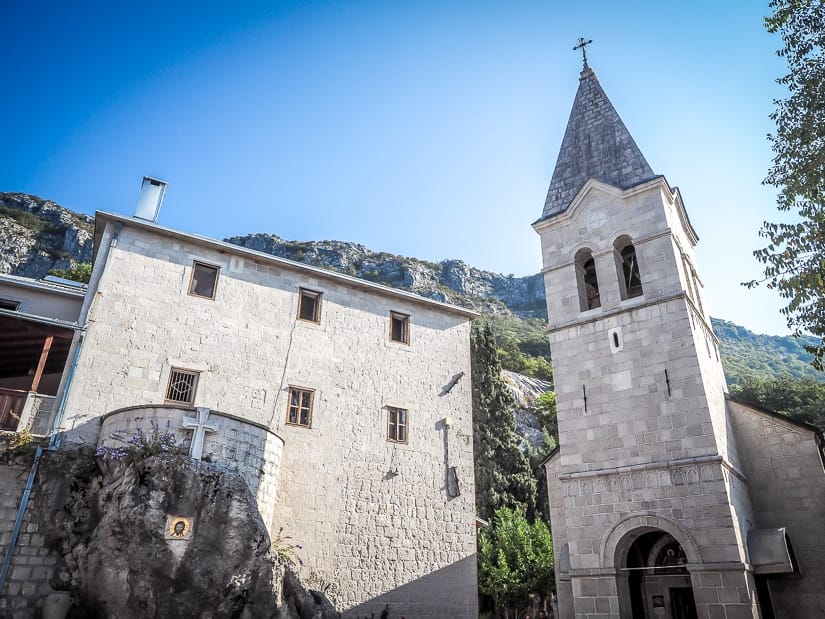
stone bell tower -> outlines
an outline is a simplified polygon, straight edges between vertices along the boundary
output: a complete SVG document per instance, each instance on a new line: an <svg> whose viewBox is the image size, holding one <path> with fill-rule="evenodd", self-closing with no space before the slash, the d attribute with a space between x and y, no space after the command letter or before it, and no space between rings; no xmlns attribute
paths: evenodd
<svg viewBox="0 0 825 619"><path fill-rule="evenodd" d="M697 240L678 190L653 172L586 61L540 220L532 225L541 238L561 447L546 460L559 602L561 617L760 617L754 579L749 570L745 538L754 518L726 407L726 387L716 342L704 304L693 252Z"/></svg>

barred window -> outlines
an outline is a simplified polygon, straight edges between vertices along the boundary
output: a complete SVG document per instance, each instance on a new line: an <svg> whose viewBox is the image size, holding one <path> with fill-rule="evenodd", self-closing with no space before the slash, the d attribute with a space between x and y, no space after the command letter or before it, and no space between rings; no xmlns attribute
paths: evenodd
<svg viewBox="0 0 825 619"><path fill-rule="evenodd" d="M190 295L213 299L215 298L219 267L202 263L196 261L193 262L192 275L189 290Z"/></svg>
<svg viewBox="0 0 825 619"><path fill-rule="evenodd" d="M197 384L199 376L199 372L181 369L172 367L166 395L166 402L182 403L190 405L194 403Z"/></svg>
<svg viewBox="0 0 825 619"><path fill-rule="evenodd" d="M392 442L407 443L408 433L408 410L395 407L387 407L388 413L387 440Z"/></svg>
<svg viewBox="0 0 825 619"><path fill-rule="evenodd" d="M287 417L286 424L301 426L311 428L312 410L314 395L314 390L290 386L289 395Z"/></svg>
<svg viewBox="0 0 825 619"><path fill-rule="evenodd" d="M320 322L320 310L322 293L301 288L299 296L298 317L299 319L316 323Z"/></svg>
<svg viewBox="0 0 825 619"><path fill-rule="evenodd" d="M392 311L394 312L390 312L390 338L392 341L409 344L409 315L404 314Z"/></svg>

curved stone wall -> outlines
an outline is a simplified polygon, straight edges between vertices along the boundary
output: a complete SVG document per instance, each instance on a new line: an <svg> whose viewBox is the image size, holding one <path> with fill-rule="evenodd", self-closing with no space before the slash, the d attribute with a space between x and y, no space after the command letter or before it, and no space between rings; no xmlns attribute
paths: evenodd
<svg viewBox="0 0 825 619"><path fill-rule="evenodd" d="M277 496L279 472L284 442L282 438L267 428L219 411L209 410L204 422L210 429L205 432L201 459L215 464L224 469L239 473L246 481L257 500L259 509L266 525L270 527ZM199 413L203 414L203 409L171 405L148 405L122 408L111 412L104 416L98 447L127 447L129 438L137 434L138 427L145 433L151 433L153 422L162 432L171 431L176 435L176 443L192 453L193 438L197 430L183 425L197 425Z"/></svg>

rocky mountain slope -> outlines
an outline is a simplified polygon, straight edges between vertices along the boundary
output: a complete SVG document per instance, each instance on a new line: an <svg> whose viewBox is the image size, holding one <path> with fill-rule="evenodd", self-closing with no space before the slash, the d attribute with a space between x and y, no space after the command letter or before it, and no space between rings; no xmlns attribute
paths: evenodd
<svg viewBox="0 0 825 619"><path fill-rule="evenodd" d="M404 289L434 299L472 308L485 313L514 313L522 317L539 316L546 317L544 282L539 274L523 277L506 276L474 268L460 260L446 260L436 263L396 255L384 252L373 252L362 245L339 241L298 242L285 240L275 235L258 233L224 239L228 242L251 249L351 275L389 286Z"/></svg>
<svg viewBox="0 0 825 619"><path fill-rule="evenodd" d="M67 269L79 262L91 262L94 218L72 212L51 201L23 193L0 193L0 272L35 278L43 277L50 269Z"/></svg>

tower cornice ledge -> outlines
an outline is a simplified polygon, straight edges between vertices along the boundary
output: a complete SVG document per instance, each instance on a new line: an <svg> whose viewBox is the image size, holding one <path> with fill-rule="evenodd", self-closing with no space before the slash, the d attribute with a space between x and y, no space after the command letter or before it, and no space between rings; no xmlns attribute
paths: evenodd
<svg viewBox="0 0 825 619"><path fill-rule="evenodd" d="M581 471L559 474L558 479L562 481L566 481L622 474L642 471L668 469L692 465L711 464L720 464L743 482L748 483L747 476L721 455L706 455L672 460L600 469L588 471Z"/></svg>
<svg viewBox="0 0 825 619"><path fill-rule="evenodd" d="M599 191L623 199L627 199L635 195L659 188L669 203L675 206L682 224L687 233L692 244L696 245L699 238L690 221L682 199L681 193L677 187L671 187L664 175L658 175L626 188L617 187L590 177L582 186L570 203L567 208L562 211L545 216L533 222L532 226L538 234L558 226L568 223L578 208L592 191Z"/></svg>
<svg viewBox="0 0 825 619"><path fill-rule="evenodd" d="M668 295L660 296L650 300L642 300L638 297L622 301L620 304L608 310L599 311L599 308L587 311L593 312L592 317L585 318L580 316L561 324L553 325L549 325L547 331L549 335L553 333L603 320L616 315L648 307L652 305L657 305L681 298L687 298L686 291L679 291Z"/></svg>

